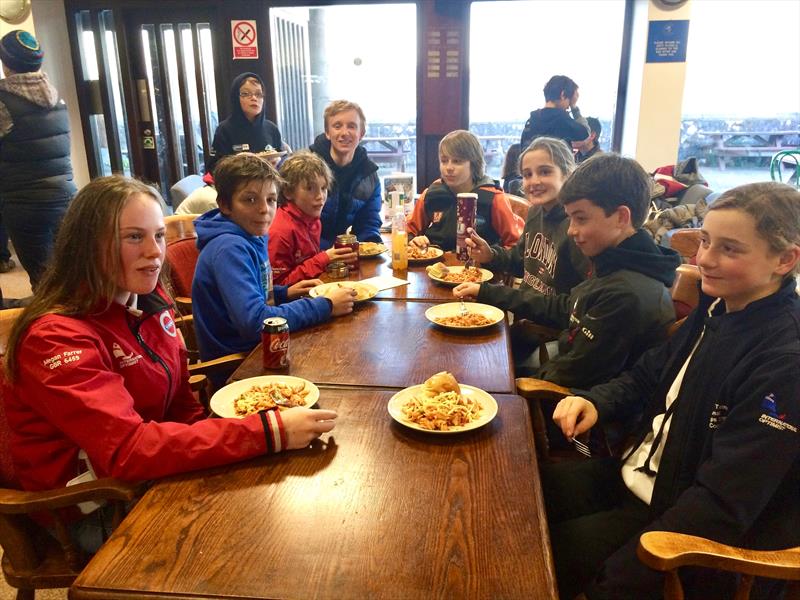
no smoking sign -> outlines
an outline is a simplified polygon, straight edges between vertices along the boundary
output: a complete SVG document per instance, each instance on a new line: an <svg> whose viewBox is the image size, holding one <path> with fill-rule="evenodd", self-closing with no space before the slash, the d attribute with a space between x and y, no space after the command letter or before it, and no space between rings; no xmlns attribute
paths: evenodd
<svg viewBox="0 0 800 600"><path fill-rule="evenodd" d="M258 50L256 21L252 20L231 20L231 26L233 53L233 59L258 59Z"/></svg>

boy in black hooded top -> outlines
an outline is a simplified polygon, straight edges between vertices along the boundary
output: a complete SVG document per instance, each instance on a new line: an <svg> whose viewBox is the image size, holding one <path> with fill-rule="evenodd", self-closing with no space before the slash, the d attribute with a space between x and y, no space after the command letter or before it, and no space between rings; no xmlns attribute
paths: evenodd
<svg viewBox="0 0 800 600"><path fill-rule="evenodd" d="M613 154L604 154L595 157L579 166L563 185L559 196L570 219L570 225L567 231L583 254L591 260L593 269L591 277L573 288L570 293L547 296L536 294L518 294L509 287L486 284L462 284L453 289L456 297L477 297L478 301L494 305L514 313L515 318L526 318L544 325L561 329L559 340L559 354L540 367L535 376L564 386L584 388L607 381L632 365L645 350L666 339L667 328L674 320L674 310L669 291L680 259L674 251L656 246L651 237L641 229L649 204L649 177L637 162Z"/></svg>
<svg viewBox="0 0 800 600"><path fill-rule="evenodd" d="M262 79L255 73L245 72L235 78L230 88L230 98L232 113L229 118L220 123L215 133L205 171L211 174L218 160L225 156L245 152L257 153L269 150L281 151L283 144L281 134L276 124L265 118L264 101L264 85Z"/></svg>

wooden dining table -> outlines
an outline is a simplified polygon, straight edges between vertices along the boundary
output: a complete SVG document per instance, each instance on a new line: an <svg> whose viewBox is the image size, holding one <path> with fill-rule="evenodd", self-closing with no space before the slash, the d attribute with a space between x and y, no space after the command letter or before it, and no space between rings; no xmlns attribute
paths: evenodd
<svg viewBox="0 0 800 600"><path fill-rule="evenodd" d="M291 334L288 370L264 371L258 346L232 376L232 381L269 373L304 377L320 387L319 407L338 411L335 429L305 449L259 458L235 465L172 477L156 482L139 501L77 579L68 593L73 600L236 598L557 598L530 417L526 402L515 393L507 320L479 331L451 331L427 321L425 311L451 298L437 297L441 290L424 274L424 267L410 267L405 294L389 294L357 305L353 313ZM490 393L498 405L497 415L481 428L453 433L421 432L389 415L388 404L393 395L441 370L451 370L459 381ZM382 274L388 267L372 259L353 278Z"/></svg>
<svg viewBox="0 0 800 600"><path fill-rule="evenodd" d="M480 430L451 435L420 433L391 420L386 410L391 391L322 387L319 406L338 411L337 428L307 449L253 460L238 465L174 477L156 484L137 504L71 587L70 599L309 598L331 599L396 598L556 598L556 594L529 415L523 398L497 394L498 416Z"/></svg>

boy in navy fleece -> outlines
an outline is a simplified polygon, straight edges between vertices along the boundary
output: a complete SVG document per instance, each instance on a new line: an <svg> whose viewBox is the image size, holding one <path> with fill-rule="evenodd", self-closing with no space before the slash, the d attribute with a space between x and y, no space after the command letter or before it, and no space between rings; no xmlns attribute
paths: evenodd
<svg viewBox="0 0 800 600"><path fill-rule="evenodd" d="M284 317L293 331L352 311L355 292L347 288L336 289L325 297L301 298L320 280L303 280L292 286L272 286L272 272L267 251L267 232L275 214L280 176L267 161L251 153L242 153L221 159L214 172L214 180L217 188L219 209L209 211L195 221L200 251L192 287L193 312L201 359L210 360L230 353L248 351L259 343L263 321L270 317Z"/></svg>

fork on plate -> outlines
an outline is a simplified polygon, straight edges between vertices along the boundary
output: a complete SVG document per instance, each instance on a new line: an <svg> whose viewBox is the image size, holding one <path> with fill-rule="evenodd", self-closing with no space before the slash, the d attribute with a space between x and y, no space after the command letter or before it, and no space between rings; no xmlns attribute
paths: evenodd
<svg viewBox="0 0 800 600"><path fill-rule="evenodd" d="M468 310L463 299L464 298L459 298L460 302L460 306L459 313L461 316L465 316L468 314Z"/></svg>
<svg viewBox="0 0 800 600"><path fill-rule="evenodd" d="M587 457L591 457L591 453L590 449L588 445L580 441L577 438L573 437L570 440L573 444L576 451L583 455Z"/></svg>

